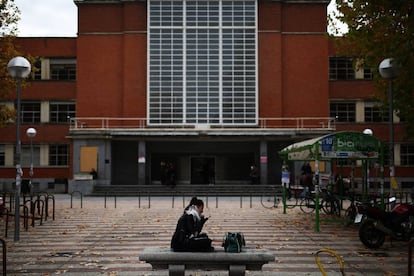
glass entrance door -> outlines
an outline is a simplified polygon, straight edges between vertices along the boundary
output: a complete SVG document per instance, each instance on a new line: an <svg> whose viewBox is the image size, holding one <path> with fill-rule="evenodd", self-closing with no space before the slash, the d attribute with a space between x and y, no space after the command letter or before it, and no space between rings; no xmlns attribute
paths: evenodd
<svg viewBox="0 0 414 276"><path fill-rule="evenodd" d="M214 184L215 182L215 158L213 157L191 157L191 184Z"/></svg>

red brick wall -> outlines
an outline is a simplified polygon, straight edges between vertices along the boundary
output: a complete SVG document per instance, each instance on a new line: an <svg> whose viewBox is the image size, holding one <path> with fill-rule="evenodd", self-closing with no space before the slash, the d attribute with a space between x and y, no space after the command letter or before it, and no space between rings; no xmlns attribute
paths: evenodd
<svg viewBox="0 0 414 276"><path fill-rule="evenodd" d="M146 4L141 2L131 2L123 5L119 4L79 5L80 28L79 26L78 48L77 115L81 117L90 117L94 116L101 117L146 117L146 51L147 47L146 30ZM102 22L102 18L108 18L107 22Z"/></svg>
<svg viewBox="0 0 414 276"><path fill-rule="evenodd" d="M326 28L326 5L286 4L275 2L261 1L258 8L259 30L258 45L259 63L259 117L266 118L272 117L329 116L328 88L328 51L327 38L325 34Z"/></svg>

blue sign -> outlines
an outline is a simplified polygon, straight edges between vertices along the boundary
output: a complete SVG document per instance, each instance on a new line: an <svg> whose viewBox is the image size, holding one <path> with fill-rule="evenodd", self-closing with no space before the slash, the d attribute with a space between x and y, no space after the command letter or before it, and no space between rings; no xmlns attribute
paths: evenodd
<svg viewBox="0 0 414 276"><path fill-rule="evenodd" d="M329 151L333 151L334 139L334 135L329 135L331 136L325 137L322 141L322 151L324 152Z"/></svg>

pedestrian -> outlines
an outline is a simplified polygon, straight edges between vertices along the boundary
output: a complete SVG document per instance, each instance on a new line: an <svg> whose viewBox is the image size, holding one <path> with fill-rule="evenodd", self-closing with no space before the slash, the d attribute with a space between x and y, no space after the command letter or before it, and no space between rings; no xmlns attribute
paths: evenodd
<svg viewBox="0 0 414 276"><path fill-rule="evenodd" d="M282 187L285 187L286 189L286 194L288 199L292 198L291 197L290 182L290 174L289 167L286 165L285 164L282 168L281 179Z"/></svg>
<svg viewBox="0 0 414 276"><path fill-rule="evenodd" d="M160 166L160 180L162 185L166 185L167 179L167 166L165 162L163 161L161 161Z"/></svg>
<svg viewBox="0 0 414 276"><path fill-rule="evenodd" d="M202 233L202 229L205 223L208 219L203 216L204 204L202 200L195 197L190 201L190 205L185 208L184 213L179 219L177 223L176 229L173 235L171 242L171 247L173 251L180 252L210 252L215 250L211 245L212 240L211 240L206 233Z"/></svg>
<svg viewBox="0 0 414 276"><path fill-rule="evenodd" d="M171 186L171 188L174 188L176 185L176 173L175 168L173 164L174 163L168 162L167 164L167 168L166 175L167 181L166 179L167 186Z"/></svg>
<svg viewBox="0 0 414 276"><path fill-rule="evenodd" d="M257 168L255 164L252 164L250 168L250 173L249 177L250 175L251 184L256 184L258 181L258 172Z"/></svg>
<svg viewBox="0 0 414 276"><path fill-rule="evenodd" d="M98 175L96 170L94 169L96 168L92 168L90 174L92 175L92 179L95 180L97 179Z"/></svg>

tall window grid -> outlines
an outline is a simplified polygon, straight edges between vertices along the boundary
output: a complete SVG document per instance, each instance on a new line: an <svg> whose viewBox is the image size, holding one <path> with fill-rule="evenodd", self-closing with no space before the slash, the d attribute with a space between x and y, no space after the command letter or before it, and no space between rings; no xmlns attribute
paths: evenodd
<svg viewBox="0 0 414 276"><path fill-rule="evenodd" d="M53 145L49 145L49 166L67 166L69 163L69 146L66 144L55 144Z"/></svg>
<svg viewBox="0 0 414 276"><path fill-rule="evenodd" d="M32 149L30 145L22 145L21 152L21 165L26 168L30 167L31 162L33 159L33 166L37 168L40 164L40 146L37 144L32 144Z"/></svg>
<svg viewBox="0 0 414 276"><path fill-rule="evenodd" d="M55 123L66 123L68 122L70 118L72 118L76 116L76 107L75 103L55 102L54 103L50 103L50 122Z"/></svg>
<svg viewBox="0 0 414 276"><path fill-rule="evenodd" d="M414 165L414 143L408 143L406 144L401 144L400 149L400 151L401 165L405 166L409 166Z"/></svg>
<svg viewBox="0 0 414 276"><path fill-rule="evenodd" d="M148 124L153 125L195 125L199 124L218 125L257 125L257 52L256 1L246 0L213 0L191 1L150 0L148 11L149 28L148 53Z"/></svg>
<svg viewBox="0 0 414 276"><path fill-rule="evenodd" d="M0 145L0 166L4 166L5 164L5 146L1 144Z"/></svg>
<svg viewBox="0 0 414 276"><path fill-rule="evenodd" d="M378 103L370 102L366 102L365 105L364 110L365 122L388 122L389 120L389 114L388 110L382 109L380 107Z"/></svg>
<svg viewBox="0 0 414 276"><path fill-rule="evenodd" d="M24 123L40 123L41 111L41 106L40 102L36 102L24 101L21 104L21 122Z"/></svg>
<svg viewBox="0 0 414 276"><path fill-rule="evenodd" d="M50 79L53 80L76 80L76 59L51 59L50 62Z"/></svg>
<svg viewBox="0 0 414 276"><path fill-rule="evenodd" d="M337 123L338 122L355 122L356 120L356 106L354 102L331 102L330 105L330 116L336 118Z"/></svg>

